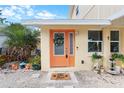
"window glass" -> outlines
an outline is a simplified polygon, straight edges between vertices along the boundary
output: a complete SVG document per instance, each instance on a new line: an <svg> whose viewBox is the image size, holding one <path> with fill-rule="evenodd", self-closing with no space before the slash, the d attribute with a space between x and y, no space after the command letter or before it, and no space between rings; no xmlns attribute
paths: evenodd
<svg viewBox="0 0 124 93"><path fill-rule="evenodd" d="M119 31L111 31L111 41L119 41Z"/></svg>
<svg viewBox="0 0 124 93"><path fill-rule="evenodd" d="M88 34L88 40L93 41L102 41L102 31L89 31Z"/></svg>
<svg viewBox="0 0 124 93"><path fill-rule="evenodd" d="M54 54L57 55L64 55L64 33L55 33L54 36Z"/></svg>
<svg viewBox="0 0 124 93"><path fill-rule="evenodd" d="M102 50L102 42L88 42L88 52L101 52Z"/></svg>
<svg viewBox="0 0 124 93"><path fill-rule="evenodd" d="M79 13L79 6L77 6L76 9L76 15L80 14Z"/></svg>
<svg viewBox="0 0 124 93"><path fill-rule="evenodd" d="M119 42L111 42L111 52L119 52Z"/></svg>
<svg viewBox="0 0 124 93"><path fill-rule="evenodd" d="M73 54L73 46L74 48L73 42L74 38L73 40L74 36L73 33L69 33L69 35L70 41L69 39L70 45L70 54Z"/></svg>
<svg viewBox="0 0 124 93"><path fill-rule="evenodd" d="M88 31L88 52L102 52L102 42L103 38L102 35L102 31Z"/></svg>
<svg viewBox="0 0 124 93"><path fill-rule="evenodd" d="M111 31L111 35L110 33L111 37L111 38L110 41L111 39L110 46L110 51L113 52L119 52L119 31Z"/></svg>

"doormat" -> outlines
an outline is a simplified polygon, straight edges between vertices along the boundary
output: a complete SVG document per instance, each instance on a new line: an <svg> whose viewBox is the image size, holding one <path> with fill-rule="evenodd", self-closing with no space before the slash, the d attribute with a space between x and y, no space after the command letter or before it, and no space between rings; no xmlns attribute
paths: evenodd
<svg viewBox="0 0 124 93"><path fill-rule="evenodd" d="M51 76L51 80L70 80L71 78L69 73L52 73Z"/></svg>

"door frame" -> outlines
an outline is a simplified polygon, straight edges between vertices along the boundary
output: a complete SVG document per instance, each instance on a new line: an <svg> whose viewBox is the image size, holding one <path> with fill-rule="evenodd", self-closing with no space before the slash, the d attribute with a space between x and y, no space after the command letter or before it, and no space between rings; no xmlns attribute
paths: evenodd
<svg viewBox="0 0 124 93"><path fill-rule="evenodd" d="M51 62L52 60L51 60L51 54L53 54L55 56L55 53L51 51L51 31L53 31L53 35L54 35L54 33L60 32L59 31L61 32L64 33L64 39L66 35L65 35L66 34L65 31L69 32L68 37L69 38L69 35L70 33L73 33L74 36L74 38L73 38L73 51L74 53L69 56L74 56L74 63L73 64L66 67L74 67L75 66L75 29L62 29L60 28L60 29L50 29L49 32L50 33L50 40L49 43L50 45L49 46L50 46L49 50L50 49L50 53L49 54L50 54L50 63L49 64L50 64L50 68L57 68L58 67L52 66ZM68 40L69 48L70 48L70 42ZM65 56L65 50L64 50L64 55L62 55L62 56ZM64 49L65 49L65 42L64 42ZM53 47L53 50L54 50L54 47ZM56 55L56 56L59 56L59 55ZM61 68L64 68L64 67L61 67ZM59 68L60 68L58 65ZM62 31L63 31L63 32ZM51 53L52 52L52 53ZM60 55L61 56L61 55Z"/></svg>

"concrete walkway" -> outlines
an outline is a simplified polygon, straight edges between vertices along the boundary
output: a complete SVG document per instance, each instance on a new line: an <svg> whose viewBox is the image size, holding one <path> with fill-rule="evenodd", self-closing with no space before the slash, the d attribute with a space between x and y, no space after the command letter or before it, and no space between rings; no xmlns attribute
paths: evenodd
<svg viewBox="0 0 124 93"><path fill-rule="evenodd" d="M42 84L46 83L44 84L47 85L47 88L51 87L60 88L58 87L65 88L69 88L67 87L74 88L78 86L78 81L74 73L75 72L48 72L48 73L45 77L44 75L44 79L43 77L41 83L42 81ZM51 80L51 77L52 73L69 73L71 78L70 80Z"/></svg>
<svg viewBox="0 0 124 93"><path fill-rule="evenodd" d="M4 70L0 72L0 87L3 88L100 88L98 87L105 88L121 88L119 87L124 88L124 76L122 75L112 75L105 73L99 75L94 72L90 71L84 71L70 72L66 72L70 74L71 78L71 80L50 80L51 74L53 72L46 72L36 71L32 71L24 72L23 70L19 70L15 72L8 70Z"/></svg>

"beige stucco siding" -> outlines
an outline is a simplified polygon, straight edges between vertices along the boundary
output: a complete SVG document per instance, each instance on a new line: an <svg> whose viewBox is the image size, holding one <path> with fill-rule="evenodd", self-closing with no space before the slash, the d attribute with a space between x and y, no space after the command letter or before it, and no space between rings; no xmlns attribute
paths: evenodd
<svg viewBox="0 0 124 93"><path fill-rule="evenodd" d="M46 30L48 29L42 29L41 32L41 67L43 71L47 70L48 71L50 67L50 56L49 51L50 53L49 48L50 48L49 45L49 31Z"/></svg>
<svg viewBox="0 0 124 93"><path fill-rule="evenodd" d="M75 4L71 18L72 19L106 19L119 12L124 9L124 6L122 5L81 5L77 6L79 7L79 12L77 16L76 13L76 7L77 7Z"/></svg>
<svg viewBox="0 0 124 93"><path fill-rule="evenodd" d="M115 28L117 29L110 27L104 28L104 29L99 26L44 26L40 29L42 30L41 33L41 59L42 71L49 71L47 70L51 71L54 70L54 71L58 70L56 71L63 70L61 71L66 70L91 70L92 63L91 58L92 53L88 53L88 30L102 30L103 32L103 50L100 54L104 56L104 64L105 68L108 68L109 62L108 63L111 54L110 51L110 31L113 30L119 30L120 32L120 52L124 54L124 30L123 26L122 28ZM49 40L50 36L49 31L51 29L75 29L75 65L74 67L62 68L50 68L50 47L49 43L50 39ZM81 63L82 59L84 62L84 64ZM109 36L109 40L108 38ZM78 50L77 48L78 46Z"/></svg>

